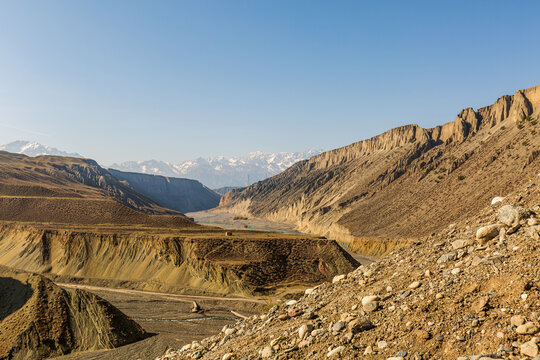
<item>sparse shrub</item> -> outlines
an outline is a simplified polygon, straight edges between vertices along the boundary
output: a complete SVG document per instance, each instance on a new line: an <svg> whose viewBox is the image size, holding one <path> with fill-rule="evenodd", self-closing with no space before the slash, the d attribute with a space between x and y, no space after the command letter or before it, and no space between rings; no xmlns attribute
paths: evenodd
<svg viewBox="0 0 540 360"><path fill-rule="evenodd" d="M446 172L447 170L447 169L443 167L441 168L440 169L440 173Z"/></svg>
<svg viewBox="0 0 540 360"><path fill-rule="evenodd" d="M517 124L518 129L522 129L524 126L524 124L520 122L520 123Z"/></svg>
<svg viewBox="0 0 540 360"><path fill-rule="evenodd" d="M530 143L526 140L522 142L523 147L524 146L528 146L529 144Z"/></svg>
<svg viewBox="0 0 540 360"><path fill-rule="evenodd" d="M525 120L527 121L531 121L531 116L530 115L526 117Z"/></svg>
<svg viewBox="0 0 540 360"><path fill-rule="evenodd" d="M534 135L536 134L536 130L531 130L531 134Z"/></svg>
<svg viewBox="0 0 540 360"><path fill-rule="evenodd" d="M234 215L233 220L248 220L248 218L243 216L235 216Z"/></svg>
<svg viewBox="0 0 540 360"><path fill-rule="evenodd" d="M538 122L538 119L531 121L531 124L535 126Z"/></svg>
<svg viewBox="0 0 540 360"><path fill-rule="evenodd" d="M501 125L501 130L505 130L506 128L507 127L503 125L502 127Z"/></svg>
<svg viewBox="0 0 540 360"><path fill-rule="evenodd" d="M461 181L465 179L465 176L463 175L459 175L458 178L459 181Z"/></svg>
<svg viewBox="0 0 540 360"><path fill-rule="evenodd" d="M411 138L409 141L409 143L413 143L417 140L415 138Z"/></svg>
<svg viewBox="0 0 540 360"><path fill-rule="evenodd" d="M443 175L439 175L437 178L440 180L441 180L445 177Z"/></svg>

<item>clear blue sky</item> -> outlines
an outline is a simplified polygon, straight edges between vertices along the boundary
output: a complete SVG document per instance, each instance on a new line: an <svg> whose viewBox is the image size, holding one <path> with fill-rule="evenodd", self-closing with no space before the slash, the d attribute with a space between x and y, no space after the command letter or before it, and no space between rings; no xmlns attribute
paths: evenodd
<svg viewBox="0 0 540 360"><path fill-rule="evenodd" d="M540 83L540 1L319 1L315 0L177 1L46 1L0 0L0 144L19 139L28 139L89 156L105 164L127 160L157 159L175 162L201 156L234 156L257 150L271 152L304 150L310 148L332 149L410 122L429 127L453 120L462 107L489 105L502 95Z"/></svg>

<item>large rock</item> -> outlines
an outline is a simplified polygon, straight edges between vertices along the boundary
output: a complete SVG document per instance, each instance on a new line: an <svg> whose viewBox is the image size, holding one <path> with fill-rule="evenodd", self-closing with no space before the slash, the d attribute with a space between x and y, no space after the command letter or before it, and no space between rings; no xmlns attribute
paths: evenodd
<svg viewBox="0 0 540 360"><path fill-rule="evenodd" d="M501 228L504 227L504 224L494 224L490 225L484 226L478 229L476 233L476 237L477 241L481 244L492 239L498 235Z"/></svg>
<svg viewBox="0 0 540 360"><path fill-rule="evenodd" d="M520 220L524 219L528 215L528 211L524 208L519 206L509 205L505 205L498 210L498 218L500 222L508 226L514 226L518 225Z"/></svg>

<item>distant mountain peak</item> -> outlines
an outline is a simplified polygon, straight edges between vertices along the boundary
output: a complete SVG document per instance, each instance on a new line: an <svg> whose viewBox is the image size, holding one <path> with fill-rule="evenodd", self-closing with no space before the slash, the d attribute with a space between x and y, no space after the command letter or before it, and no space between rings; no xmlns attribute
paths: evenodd
<svg viewBox="0 0 540 360"><path fill-rule="evenodd" d="M310 158L321 153L323 151L311 149L303 152L291 152L267 153L260 151L254 151L240 157L229 157L220 156L209 158L198 158L177 164L172 164L167 162L155 160L141 161L130 161L112 164L110 167L118 170L176 177L183 177L197 180L211 188L231 187L245 186L275 175L285 170L296 162Z"/></svg>
<svg viewBox="0 0 540 360"><path fill-rule="evenodd" d="M46 146L34 141L18 140L4 145L0 145L0 150L9 152L14 153L24 154L33 157L43 155L51 155L60 156L75 157L82 158L83 156L77 153L71 153L63 151L53 147Z"/></svg>

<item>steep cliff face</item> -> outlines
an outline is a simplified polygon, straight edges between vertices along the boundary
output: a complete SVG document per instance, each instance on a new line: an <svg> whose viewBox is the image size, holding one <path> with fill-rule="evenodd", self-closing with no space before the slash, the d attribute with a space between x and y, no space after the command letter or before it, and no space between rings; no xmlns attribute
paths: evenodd
<svg viewBox="0 0 540 360"><path fill-rule="evenodd" d="M131 172L125 172L112 169L107 170L116 178L121 181L125 182L138 193L142 194L163 206L183 213L199 211L210 209L219 206L220 195L195 180L137 173Z"/></svg>
<svg viewBox="0 0 540 360"><path fill-rule="evenodd" d="M416 125L398 127L375 137L324 153L294 165L283 173L244 189L231 191L222 198L220 207L232 212L293 223L302 231L328 236L346 242L364 241L368 239L398 239L415 238L437 230L451 222L461 219L477 209L479 204L494 196L505 194L537 173L540 169L538 154L540 143L538 119L540 115L540 86L518 91L514 96L502 96L495 104L476 110L469 108L460 112L455 121L430 129L424 129Z"/></svg>
<svg viewBox="0 0 540 360"><path fill-rule="evenodd" d="M40 275L11 271L5 268L0 268L0 283L2 290L0 294L0 359L38 359L61 355L75 351L106 349L121 346L142 339L146 332L136 323L110 304L97 296L82 290L66 291Z"/></svg>
<svg viewBox="0 0 540 360"><path fill-rule="evenodd" d="M100 281L113 286L122 283L128 283L137 288L164 291L196 290L217 293L230 293L247 294L271 292L289 287L303 286L329 280L332 276L353 269L358 264L334 241L304 237L285 238L277 234L254 233L241 238L231 236L221 237L216 234L183 237L134 231L127 233L37 229L33 226L5 225L0 227L0 264L29 271L64 277Z"/></svg>
<svg viewBox="0 0 540 360"><path fill-rule="evenodd" d="M85 224L147 224L151 226L163 226L178 227L193 225L187 218L177 211L165 208L154 201L140 194L114 177L93 160L53 156L40 156L33 158L23 155L0 151L0 220Z"/></svg>

